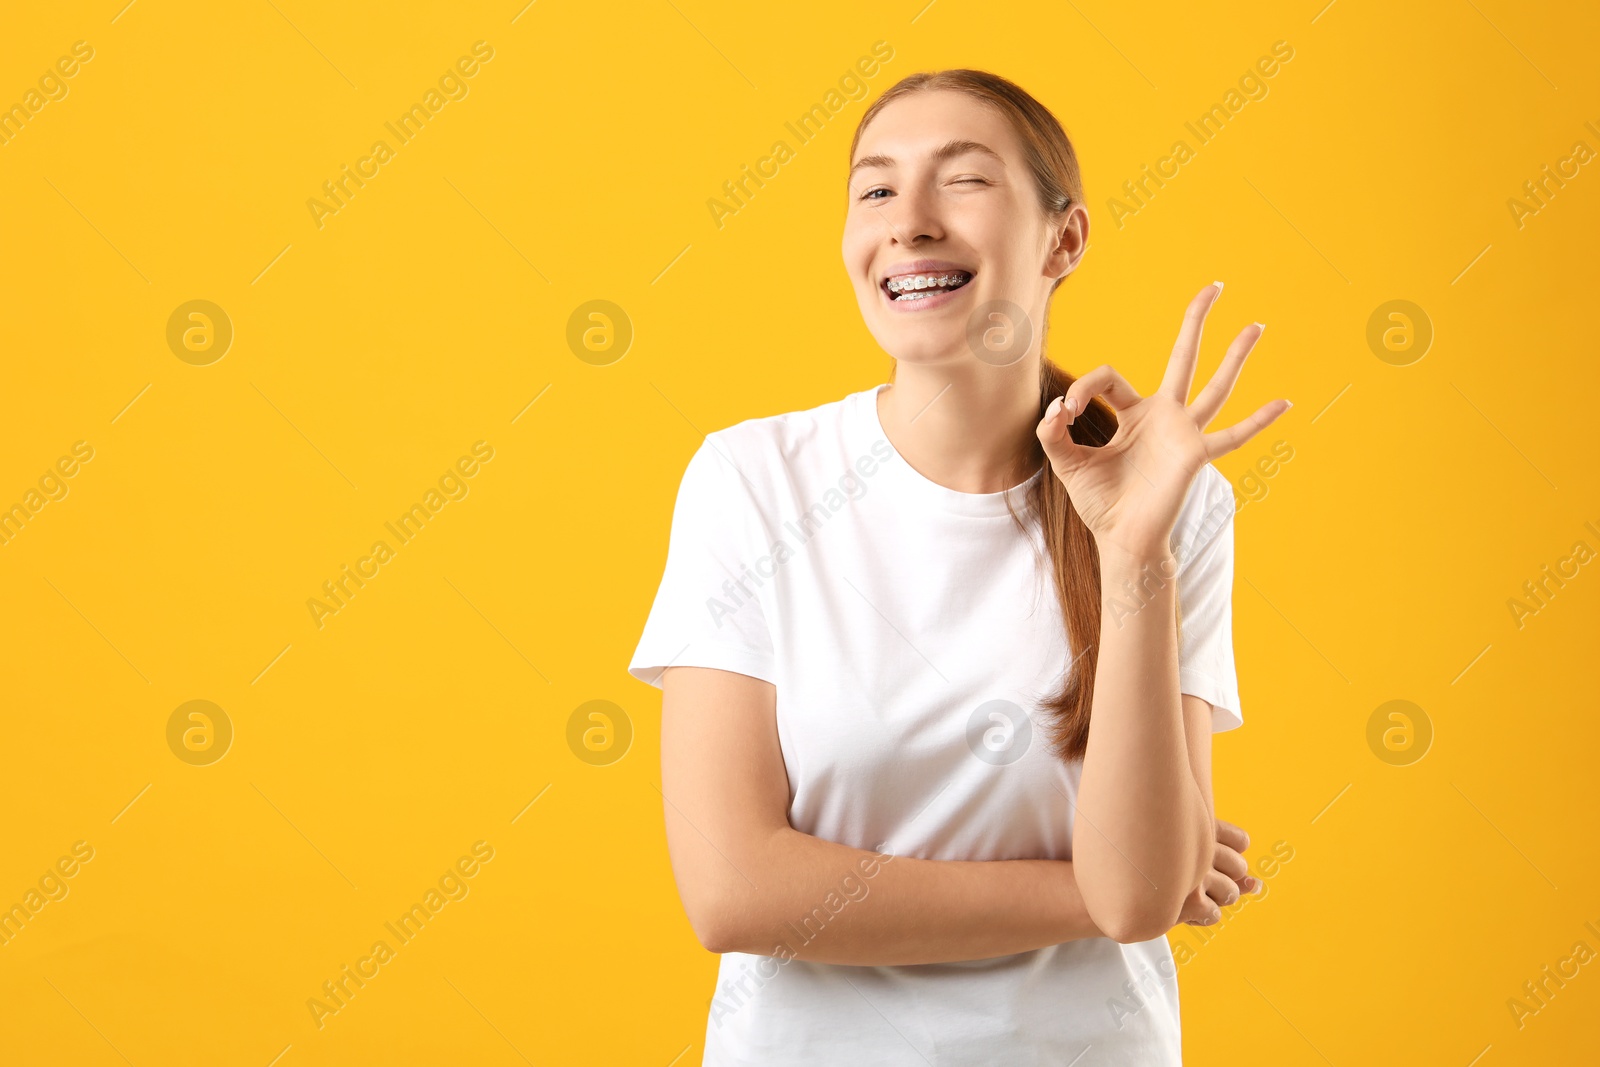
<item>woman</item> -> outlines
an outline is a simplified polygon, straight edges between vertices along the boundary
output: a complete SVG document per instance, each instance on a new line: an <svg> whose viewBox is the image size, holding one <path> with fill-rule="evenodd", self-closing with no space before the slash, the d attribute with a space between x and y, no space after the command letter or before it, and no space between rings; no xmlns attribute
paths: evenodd
<svg viewBox="0 0 1600 1067"><path fill-rule="evenodd" d="M988 73L958 70L907 77L867 109L853 143L842 254L868 329L896 363L891 382L809 410L749 420L711 434L687 464L673 515L666 571L629 671L663 689L662 768L668 846L682 903L704 947L723 956L706 1032L706 1064L1180 1064L1176 970L1164 933L1179 921L1206 923L1259 882L1246 874L1244 833L1213 816L1210 733L1242 724L1231 644L1232 490L1211 461L1241 446L1290 406L1279 399L1230 428L1207 432L1263 327L1241 331L1211 381L1188 402L1204 319L1222 286L1206 286L1190 304L1160 388L1144 397L1109 365L1075 378L1043 357L1049 298L1084 255L1089 225L1074 149L1051 114L1017 86Z"/></svg>

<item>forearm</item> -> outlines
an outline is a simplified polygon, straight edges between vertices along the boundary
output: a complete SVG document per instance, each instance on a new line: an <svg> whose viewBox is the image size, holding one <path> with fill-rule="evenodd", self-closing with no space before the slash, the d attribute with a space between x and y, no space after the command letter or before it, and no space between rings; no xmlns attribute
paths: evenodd
<svg viewBox="0 0 1600 1067"><path fill-rule="evenodd" d="M992 958L1082 938L1105 936L1088 915L1069 860L942 861L892 856L842 845L786 828L740 856L749 881L738 877L724 886L715 950L794 958L815 962L856 965L908 965Z"/></svg>
<svg viewBox="0 0 1600 1067"><path fill-rule="evenodd" d="M1091 717L1074 830L1074 856L1079 886L1091 913L1112 936L1169 928L1184 900L1201 882L1211 863L1213 840L1211 820L1190 762L1179 687L1178 637L1175 624L1176 568L1171 556L1136 558L1101 550L1102 619Z"/></svg>

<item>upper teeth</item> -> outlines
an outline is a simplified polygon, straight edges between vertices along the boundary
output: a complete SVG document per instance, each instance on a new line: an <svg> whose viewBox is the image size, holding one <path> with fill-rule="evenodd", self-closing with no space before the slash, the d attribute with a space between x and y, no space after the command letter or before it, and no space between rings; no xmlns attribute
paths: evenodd
<svg viewBox="0 0 1600 1067"><path fill-rule="evenodd" d="M935 287L948 287L967 281L971 275L958 271L939 275L920 275L895 277L888 280L887 287L894 292L905 292Z"/></svg>

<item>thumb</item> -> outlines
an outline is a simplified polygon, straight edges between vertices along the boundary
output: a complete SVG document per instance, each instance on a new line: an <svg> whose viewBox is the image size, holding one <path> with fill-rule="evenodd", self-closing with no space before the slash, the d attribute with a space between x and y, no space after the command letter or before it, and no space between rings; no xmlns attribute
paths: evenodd
<svg viewBox="0 0 1600 1067"><path fill-rule="evenodd" d="M1052 401L1047 407L1043 418L1037 427L1036 434L1053 467L1058 473L1071 469L1075 464L1082 447L1072 440L1070 429L1078 412L1079 402L1077 398L1061 396Z"/></svg>

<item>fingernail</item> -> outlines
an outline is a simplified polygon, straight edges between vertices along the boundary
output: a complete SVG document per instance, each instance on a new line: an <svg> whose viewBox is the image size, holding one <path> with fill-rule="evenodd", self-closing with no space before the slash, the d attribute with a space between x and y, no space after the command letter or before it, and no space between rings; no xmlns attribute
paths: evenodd
<svg viewBox="0 0 1600 1067"><path fill-rule="evenodd" d="M1261 322L1253 323L1258 326L1258 328L1264 331L1266 323Z"/></svg>
<svg viewBox="0 0 1600 1067"><path fill-rule="evenodd" d="M1075 396L1071 398L1066 398L1066 410L1069 417L1074 417L1078 412L1078 400Z"/></svg>
<svg viewBox="0 0 1600 1067"><path fill-rule="evenodd" d="M1294 407L1292 401L1285 399L1286 409Z"/></svg>
<svg viewBox="0 0 1600 1067"><path fill-rule="evenodd" d="M1219 295L1225 284L1219 280L1212 283L1219 291Z"/></svg>
<svg viewBox="0 0 1600 1067"><path fill-rule="evenodd" d="M1046 421L1053 420L1057 415L1062 407L1063 397L1058 396L1048 404L1044 417Z"/></svg>

